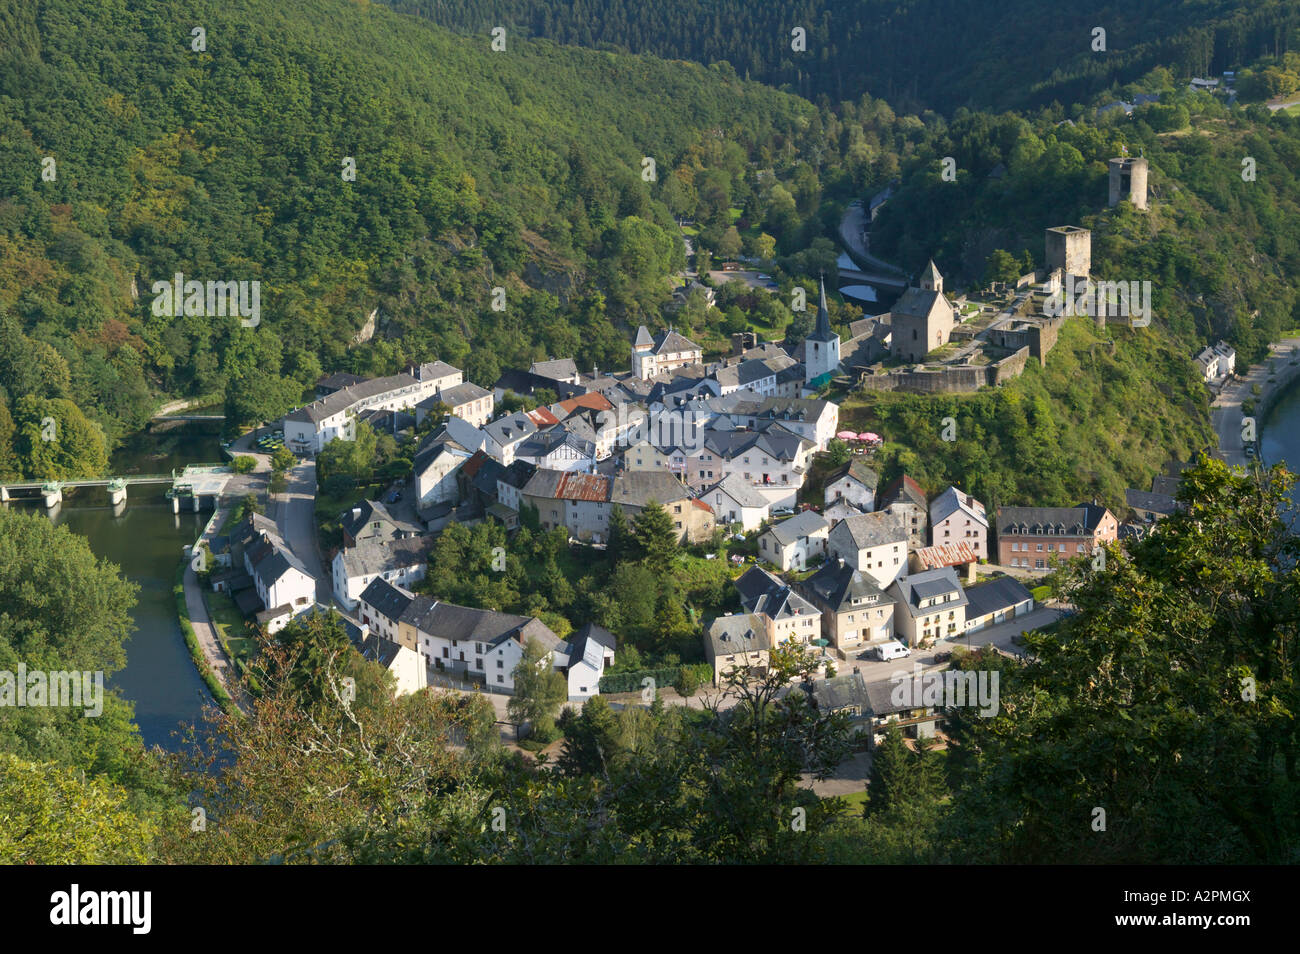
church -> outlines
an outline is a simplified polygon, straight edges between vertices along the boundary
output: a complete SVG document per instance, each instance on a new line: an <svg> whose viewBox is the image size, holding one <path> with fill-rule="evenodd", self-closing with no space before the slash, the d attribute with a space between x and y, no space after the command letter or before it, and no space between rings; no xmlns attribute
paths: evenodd
<svg viewBox="0 0 1300 954"><path fill-rule="evenodd" d="M921 277L919 287L909 287L891 310L891 354L906 361L921 362L930 352L949 342L955 323L955 310L943 293L943 279L931 259Z"/></svg>
<svg viewBox="0 0 1300 954"><path fill-rule="evenodd" d="M840 367L840 337L830 326L824 283L822 278L820 285L820 300L814 329L804 340L805 384L829 373L835 373Z"/></svg>

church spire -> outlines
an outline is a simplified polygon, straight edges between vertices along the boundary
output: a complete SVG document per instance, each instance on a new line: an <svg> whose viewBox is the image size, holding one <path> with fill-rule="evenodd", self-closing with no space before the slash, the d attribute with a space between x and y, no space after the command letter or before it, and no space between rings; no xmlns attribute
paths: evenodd
<svg viewBox="0 0 1300 954"><path fill-rule="evenodd" d="M824 277L819 279L820 287L819 303L814 330L809 337L816 341L828 341L833 337L837 338L830 325L824 281Z"/></svg>

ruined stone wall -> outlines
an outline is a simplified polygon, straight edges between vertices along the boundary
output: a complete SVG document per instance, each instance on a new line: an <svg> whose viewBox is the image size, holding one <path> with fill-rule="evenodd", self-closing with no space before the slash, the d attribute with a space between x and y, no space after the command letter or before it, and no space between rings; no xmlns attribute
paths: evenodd
<svg viewBox="0 0 1300 954"><path fill-rule="evenodd" d="M1011 355L992 364L988 368L988 384L995 386L1000 385L1022 374L1030 354L1030 350L1027 346L1019 349Z"/></svg>

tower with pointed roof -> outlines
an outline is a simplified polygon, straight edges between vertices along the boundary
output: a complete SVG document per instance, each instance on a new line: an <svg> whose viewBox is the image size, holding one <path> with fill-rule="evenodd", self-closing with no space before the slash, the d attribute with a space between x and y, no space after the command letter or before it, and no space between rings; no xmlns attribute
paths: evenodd
<svg viewBox="0 0 1300 954"><path fill-rule="evenodd" d="M922 274L919 287L924 290L935 291L933 292L943 293L943 279L932 259L930 259L925 270Z"/></svg>
<svg viewBox="0 0 1300 954"><path fill-rule="evenodd" d="M837 371L840 365L840 336L831 329L823 277L820 283L819 305L814 329L805 340L804 347L805 382L809 382L827 373Z"/></svg>

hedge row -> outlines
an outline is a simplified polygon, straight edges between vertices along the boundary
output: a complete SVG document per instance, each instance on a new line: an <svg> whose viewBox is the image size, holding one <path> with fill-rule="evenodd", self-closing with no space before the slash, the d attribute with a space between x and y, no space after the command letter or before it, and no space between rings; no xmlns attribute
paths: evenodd
<svg viewBox="0 0 1300 954"><path fill-rule="evenodd" d="M708 662L620 673L608 674L600 678L599 687L601 693L614 693L639 691L643 689L643 680L647 678L653 679L656 689L662 689L674 686L683 670L690 672L696 677L695 682L702 684L711 684L713 679L713 668Z"/></svg>

